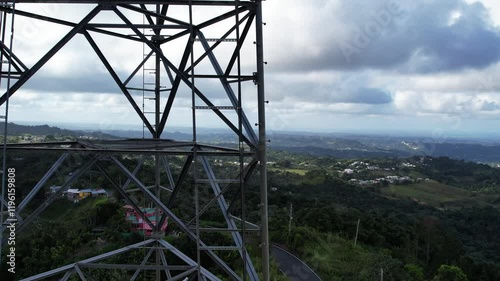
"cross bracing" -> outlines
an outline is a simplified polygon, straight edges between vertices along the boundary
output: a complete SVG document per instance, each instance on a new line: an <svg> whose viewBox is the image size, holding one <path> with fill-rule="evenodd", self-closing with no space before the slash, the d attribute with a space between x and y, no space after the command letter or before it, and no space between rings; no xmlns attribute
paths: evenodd
<svg viewBox="0 0 500 281"><path fill-rule="evenodd" d="M5 82L0 87L4 91L0 98L0 105L4 105L9 99L23 94L23 88L75 38L82 40L97 58L115 88L128 102L134 113L142 122L146 133L142 139L39 143L35 144L8 144L7 151L59 151L61 156L31 190L22 198L16 214L18 219L17 232L26 227L75 181L91 169L97 170L117 192L122 199L139 212L140 207L134 195L139 193L153 204L161 218L157 226L167 219L184 233L196 247L197 255L189 257L161 238L161 230L149 221L151 227L156 229L157 238L34 276L25 280L39 280L59 274L63 281L75 275L82 280L93 280L92 268L122 268L130 271L131 281L144 271L153 271L156 280L220 280L201 264L201 255L207 255L225 276L233 280L260 280L245 245L247 233L259 232L262 252L262 278L269 281L269 251L267 227L267 199L265 109L261 1L186 1L4 1L0 6L2 18L27 18L64 27L68 31L34 62L30 62L4 38L1 43L0 54L2 58L1 79ZM73 154L82 154L87 160L63 184L60 190L50 196L30 214L22 213L32 198L45 187L46 183ZM180 141L164 139L178 99L187 93L191 98L192 124L192 141ZM209 112L237 138L237 145L218 145L203 143L197 137L197 124L202 124L201 112ZM141 44L144 50L135 67L125 72L108 52L117 46L109 46L100 40L104 37L132 44ZM258 226L246 220L245 185L255 170L259 170L260 204L254 207L260 210L261 218ZM83 4L90 8L82 17L76 20L39 13L30 6L54 4L77 9ZM150 249L138 265L104 264L101 259L141 247ZM194 194L194 209L189 220L172 211L180 192L184 192L186 179L191 179L190 192ZM232 178L224 179L217 176L210 161L215 157L237 159L239 164ZM217 208L223 217L222 228L199 226L203 216L209 208ZM225 245L210 245L204 242L203 232L229 232L232 243ZM148 157L153 159L155 170L154 183L144 183L137 174ZM242 269L233 268L219 255L223 251L236 251L241 259ZM242 50L250 45L254 48L253 67L242 67L242 61L247 62ZM107 170L109 164L118 169L127 179L124 184L115 182ZM131 155L138 160L137 166L130 168L123 164L120 155ZM246 115L244 99L256 105L257 116ZM182 157L184 164L176 170L169 165L169 157ZM169 262L169 252L184 264L175 265ZM243 91L252 87L257 94L243 97ZM8 23L3 21L1 31L3 35L8 33ZM219 85L215 92L206 85ZM137 84L142 69L142 84ZM144 105L146 100L151 102L149 109ZM144 79L145 73L149 73L151 80ZM208 8L217 8L204 13Z"/></svg>

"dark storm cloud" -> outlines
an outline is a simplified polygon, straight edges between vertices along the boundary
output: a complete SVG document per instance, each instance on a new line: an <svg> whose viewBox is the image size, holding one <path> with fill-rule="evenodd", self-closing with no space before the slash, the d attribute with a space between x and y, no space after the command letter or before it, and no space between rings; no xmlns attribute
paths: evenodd
<svg viewBox="0 0 500 281"><path fill-rule="evenodd" d="M429 72L453 70L458 70L466 68L477 68L481 69L499 61L500 57L500 31L493 27L488 14L484 6L478 2L470 5L445 5L440 11L449 17L453 9L458 9L462 12L460 16L452 25L448 25L450 18L443 17L438 20L425 22L425 14L429 14L433 12L429 7L420 12L418 18L423 23L415 28L415 43L414 54L420 52L416 57L416 61L412 68L418 72ZM434 13L434 18L440 14ZM445 1L448 2L457 2L455 1Z"/></svg>
<svg viewBox="0 0 500 281"><path fill-rule="evenodd" d="M325 104L354 104L381 105L393 103L392 95L382 89L371 87L358 86L363 83L363 77L356 76L357 80L352 77L347 77L343 78L343 82L339 85L332 83L321 84L308 82L300 82L284 83L278 84L271 75L269 82L268 93L269 99L273 102L286 102L290 101L307 102L315 102ZM353 83L357 81L359 83Z"/></svg>
<svg viewBox="0 0 500 281"><path fill-rule="evenodd" d="M316 42L310 42L317 47L316 52L307 52L296 50L295 60L281 61L277 68L290 70L335 69L361 69L365 68L382 69L397 69L401 72L418 73L428 73L446 71L456 71L469 68L482 69L500 60L500 32L492 23L487 10L482 3L467 4L462 0L427 0L410 2L373 0L369 2L358 0L344 0L330 18L323 18L323 25L333 30L330 34L317 31ZM451 22L452 17L458 11L462 14ZM294 46L288 46L291 54ZM342 24L342 29L334 25Z"/></svg>

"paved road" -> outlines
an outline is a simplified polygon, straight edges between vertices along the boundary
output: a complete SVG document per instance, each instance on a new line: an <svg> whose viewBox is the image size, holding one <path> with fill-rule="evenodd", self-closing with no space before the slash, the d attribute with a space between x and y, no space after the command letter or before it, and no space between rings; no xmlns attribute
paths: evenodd
<svg viewBox="0 0 500 281"><path fill-rule="evenodd" d="M317 276L315 272L304 263L296 257L290 253L283 249L275 245L271 245L271 255L275 258L279 265L279 269L286 275L288 276L291 281L321 281L321 279Z"/></svg>

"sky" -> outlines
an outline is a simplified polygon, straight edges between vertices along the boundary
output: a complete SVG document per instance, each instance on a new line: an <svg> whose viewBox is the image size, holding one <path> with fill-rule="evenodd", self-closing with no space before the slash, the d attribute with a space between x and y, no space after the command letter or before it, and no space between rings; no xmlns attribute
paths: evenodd
<svg viewBox="0 0 500 281"><path fill-rule="evenodd" d="M326 132L383 132L420 133L435 137L490 134L500 127L500 53L500 2L493 0L420 0L406 1L384 0L269 0L263 2L264 26L265 75L268 131L292 130ZM83 37L79 34L45 66L10 100L10 121L38 124L85 123L96 124L97 129L142 129L142 124L130 106ZM30 66L68 31L66 27L36 22L18 17L16 21L16 33L14 50ZM134 45L95 35L96 40L120 76L125 78L143 57L142 45ZM67 7L59 5L41 6L24 4L17 7L23 10L36 10L45 15L78 22L92 6ZM168 120L171 126L190 126L191 102L190 91L184 86L174 106L174 115ZM254 85L245 84L242 89L246 112L251 124L257 121ZM242 69L248 73L255 71L254 33L250 32L248 43L242 50ZM197 85L210 93L212 99L221 104L226 102L222 87L216 83L201 81ZM220 127L222 122L207 113L200 113L197 122L199 126ZM180 58L183 42L168 47L164 52L171 54L174 62ZM97 17L96 21L117 22L117 16L107 12ZM217 37L227 27L221 25L207 31L206 37ZM201 20L221 12L212 10L208 12L195 10L195 16ZM208 64L202 64L197 68L200 73L213 71ZM171 15L187 16L186 10L170 10ZM227 52L222 46L216 54L224 58ZM142 103L140 95L134 94L138 104ZM235 116L228 112L228 119L235 121ZM194 52L200 54L202 50L199 45ZM133 18L133 13L123 12Z"/></svg>

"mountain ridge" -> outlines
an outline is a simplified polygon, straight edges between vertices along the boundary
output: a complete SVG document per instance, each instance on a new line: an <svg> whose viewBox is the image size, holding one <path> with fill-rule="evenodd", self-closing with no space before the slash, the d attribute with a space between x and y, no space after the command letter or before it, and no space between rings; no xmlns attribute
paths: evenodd
<svg viewBox="0 0 500 281"><path fill-rule="evenodd" d="M119 137L101 132L102 131L82 130L74 130L64 129L47 125L21 125L11 122L9 122L7 126L7 134L10 136L20 136L25 134L38 135L52 135L71 136L77 138L81 136L88 136L97 138L102 139L119 139ZM0 132L3 132L5 128L5 123L0 123Z"/></svg>

